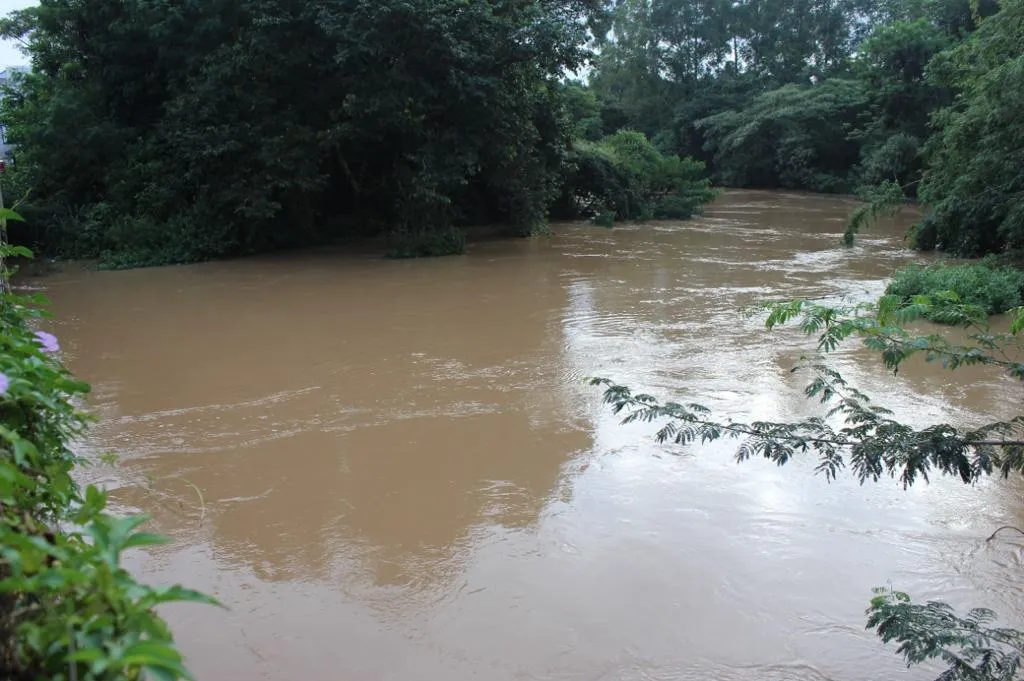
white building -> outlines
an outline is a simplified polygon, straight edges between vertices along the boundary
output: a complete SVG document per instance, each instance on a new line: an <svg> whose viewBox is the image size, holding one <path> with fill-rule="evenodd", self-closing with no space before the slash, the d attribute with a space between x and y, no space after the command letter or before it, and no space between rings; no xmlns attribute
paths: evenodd
<svg viewBox="0 0 1024 681"><path fill-rule="evenodd" d="M2 89L16 74L28 72L28 67L9 67L0 71L0 97L2 97ZM10 157L12 148L7 139L5 127L0 123L0 159L5 159Z"/></svg>

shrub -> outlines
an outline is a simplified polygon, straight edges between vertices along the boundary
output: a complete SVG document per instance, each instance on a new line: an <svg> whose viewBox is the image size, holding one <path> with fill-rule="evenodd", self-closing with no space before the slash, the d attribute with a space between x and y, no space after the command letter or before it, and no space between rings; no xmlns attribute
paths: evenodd
<svg viewBox="0 0 1024 681"><path fill-rule="evenodd" d="M950 265L940 263L926 266L911 265L896 272L893 280L886 289L887 294L896 295L908 299L920 295L933 297L943 292L952 292L964 303L982 308L989 314L999 314L1020 306L1024 300L1024 271L1010 267L996 267L981 263Z"/></svg>
<svg viewBox="0 0 1024 681"><path fill-rule="evenodd" d="M164 538L138 530L145 517L117 518L104 512L108 497L94 486L81 490L71 478L72 468L84 462L72 451L72 444L86 432L89 419L74 404L90 386L75 379L61 363L57 338L33 328L36 320L43 315L40 298L27 299L8 292L6 281L0 296L0 678L99 681L148 678L163 681L189 677L168 627L153 611L158 604L176 601L215 602L207 596L179 587L156 588L138 583L119 563L125 550L165 542ZM32 256L26 249L0 245L0 256ZM9 210L0 217L15 217Z"/></svg>
<svg viewBox="0 0 1024 681"><path fill-rule="evenodd" d="M466 250L466 237L464 232L452 227L440 230L433 230L418 232L399 232L392 234L389 238L387 257L397 259L401 259L421 257L435 257L464 254Z"/></svg>
<svg viewBox="0 0 1024 681"><path fill-rule="evenodd" d="M666 219L683 220L690 219L693 215L696 207L693 201L682 195L672 195L662 198L654 207L654 217L658 219Z"/></svg>
<svg viewBox="0 0 1024 681"><path fill-rule="evenodd" d="M563 199L558 203L576 214L562 216L599 218L606 213L613 213L620 220L686 219L699 212L702 205L713 200L715 194L704 174L704 164L693 159L661 154L641 132L622 130L596 143L578 142L570 157Z"/></svg>

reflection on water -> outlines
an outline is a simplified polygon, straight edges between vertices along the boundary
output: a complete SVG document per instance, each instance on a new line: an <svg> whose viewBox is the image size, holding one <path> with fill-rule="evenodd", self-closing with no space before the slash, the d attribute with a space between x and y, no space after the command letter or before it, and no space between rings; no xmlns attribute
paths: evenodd
<svg viewBox="0 0 1024 681"><path fill-rule="evenodd" d="M565 224L551 238L478 244L467 257L399 263L323 252L116 273L71 270L45 280L72 368L96 385L93 406L102 419L88 448L119 452L122 465L88 469L87 478L110 486L121 509L146 511L177 543L136 560L135 567L153 581L180 581L215 593L230 610L180 607L167 612L200 679L749 679L919 678L861 627L871 587L890 582L917 595L997 608L1013 624L1024 610L1018 576L1024 552L1011 540L986 545L982 539L999 523L1024 523L1021 485L990 481L971 489L945 479L904 492L893 482L861 487L848 478L829 485L803 460L781 470L760 460L736 467L728 444L689 450L654 445L650 426L620 426L581 379L598 374L662 395L695 397L737 417L787 417L808 413L800 377L788 371L809 346L793 332L766 332L737 310L765 297L864 298L879 295L891 270L916 258L900 242L909 217L873 229L851 250L838 245L849 203L842 199L731 191L700 220L610 229ZM973 367L956 381L935 366L913 365L894 377L853 347L836 357L844 373L906 419L972 423L1012 408L1020 388L991 372Z"/></svg>

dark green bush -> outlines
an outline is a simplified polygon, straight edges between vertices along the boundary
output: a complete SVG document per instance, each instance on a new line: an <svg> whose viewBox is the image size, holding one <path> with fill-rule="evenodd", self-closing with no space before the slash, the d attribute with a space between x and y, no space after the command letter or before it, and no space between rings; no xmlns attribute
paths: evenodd
<svg viewBox="0 0 1024 681"><path fill-rule="evenodd" d="M424 257L436 257L465 254L466 248L466 236L464 232L454 227L435 231L413 232L400 232L392 234L388 241L387 257L397 259Z"/></svg>
<svg viewBox="0 0 1024 681"><path fill-rule="evenodd" d="M658 219L663 219L686 220L693 216L695 208L694 202L686 197L681 195L674 195L665 197L658 201L653 210L654 217Z"/></svg>
<svg viewBox="0 0 1024 681"><path fill-rule="evenodd" d="M90 387L74 378L60 361L58 339L34 328L42 313L40 299L15 296L4 286L0 291L0 678L105 681L148 679L162 681L189 678L168 626L153 611L158 604L178 601L215 602L206 596L180 587L155 588L140 583L121 566L121 556L126 550L166 542L162 537L138 531L145 517L118 518L105 513L106 494L91 486L82 491L72 479L72 469L83 461L72 451L72 443L85 433L89 420L74 404ZM29 251L0 244L0 257L31 257ZM12 212L3 210L0 218L14 219Z"/></svg>
<svg viewBox="0 0 1024 681"><path fill-rule="evenodd" d="M932 296L945 292L954 292L961 302L982 308L989 314L1000 314L1022 305L1024 301L1024 271L1010 267L1000 267L979 263L952 265L939 263L926 266L911 265L896 272L893 280L886 289L887 294L900 296L906 299L919 295Z"/></svg>
<svg viewBox="0 0 1024 681"><path fill-rule="evenodd" d="M568 172L563 189L565 195L559 203L571 213L560 217L584 217L605 220L604 214L611 213L619 220L688 219L716 196L704 174L704 165L699 161L660 153L641 132L622 130L595 143L578 142L569 159Z"/></svg>

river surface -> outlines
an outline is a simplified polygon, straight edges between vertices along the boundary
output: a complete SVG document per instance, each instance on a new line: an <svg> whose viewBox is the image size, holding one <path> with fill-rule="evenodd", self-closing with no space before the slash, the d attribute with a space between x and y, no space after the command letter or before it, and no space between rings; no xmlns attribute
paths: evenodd
<svg viewBox="0 0 1024 681"><path fill-rule="evenodd" d="M656 445L651 425L621 426L582 378L599 374L664 397L698 399L735 418L790 417L815 413L800 395L805 379L788 371L814 344L789 331L768 332L739 310L765 297L877 297L893 269L918 259L902 242L908 215L868 230L851 250L838 245L850 201L794 194L730 192L693 222L605 228L559 224L551 237L474 244L467 256L406 262L320 251L187 266L119 272L72 270L29 282L53 299L56 329L71 368L95 385L90 405L100 418L86 453L117 452L121 462L87 469L85 479L111 488L117 511L145 511L176 543L131 559L131 566L150 582L182 582L218 596L226 610L184 604L166 610L193 670L201 681L562 680L925 679L929 670L910 670L863 626L872 587L891 584L918 597L994 607L1010 625L1023 620L1022 547L1011 535L986 545L984 538L999 524L1024 525L1024 486L999 480L970 488L942 478L904 492L894 480L861 486L847 476L830 485L803 459L781 468L760 460L737 465L729 443L683 449ZM939 367L915 364L893 377L865 352L850 348L834 358L847 377L912 423L976 423L1007 415L1020 403L1020 387L992 372L968 369L954 377Z"/></svg>

